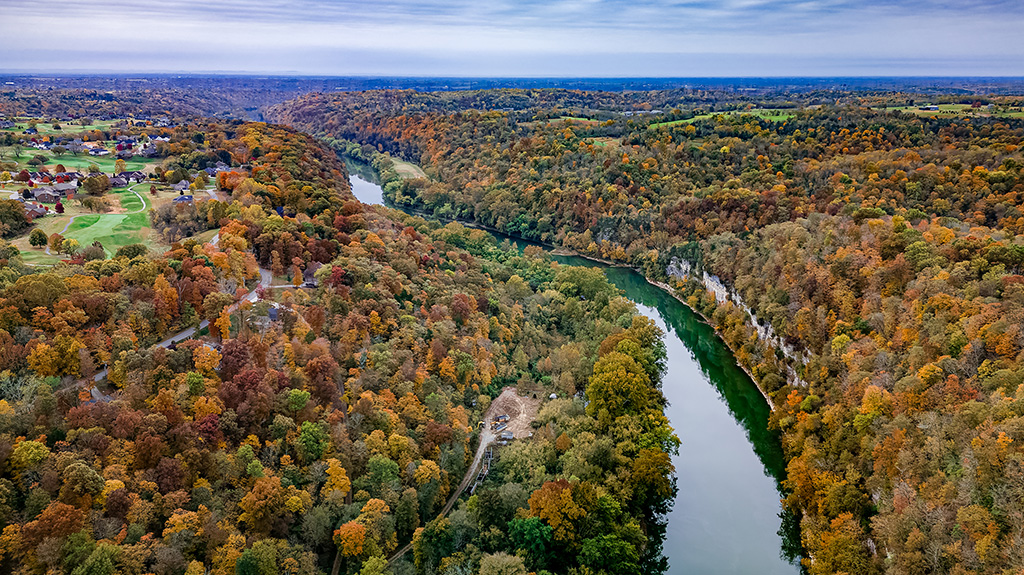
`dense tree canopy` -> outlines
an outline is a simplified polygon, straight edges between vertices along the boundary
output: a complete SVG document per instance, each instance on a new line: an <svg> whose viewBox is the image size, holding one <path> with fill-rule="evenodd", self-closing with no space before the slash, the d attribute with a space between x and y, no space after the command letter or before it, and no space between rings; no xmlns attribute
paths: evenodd
<svg viewBox="0 0 1024 575"><path fill-rule="evenodd" d="M573 248L587 255L628 263L654 279L672 282L680 296L711 320L775 404L772 425L780 430L788 461L786 505L801 517L803 544L811 573L1002 573L1020 569L1022 428L1020 424L1024 395L1024 287L1024 218L1020 198L1024 188L1024 126L1021 121L974 113L951 119L882 111L844 102L796 111L786 116L670 112L657 116L594 113L581 120L540 104L528 114L495 106L458 106L458 95L387 93L311 95L275 108L272 117L326 137L338 150L382 166L389 200L443 217L470 219L516 235ZM612 393L587 409L603 423L647 402L641 359L615 343L597 364L587 392ZM428 177L403 181L387 178L390 161L382 151L420 164ZM577 103L577 108L615 110L595 94ZM899 95L866 95L860 102L891 105ZM612 541L601 541L589 549L616 549Z"/></svg>
<svg viewBox="0 0 1024 575"><path fill-rule="evenodd" d="M675 449L674 435L661 414L659 333L601 275L562 267L536 254L525 255L461 225L444 226L360 203L351 198L344 166L331 150L296 132L271 125L205 122L182 124L171 139L165 174L191 166L199 156L231 160L237 175L218 179L229 200L196 201L201 226L220 229L216 245L182 237L191 214L153 215L153 223L174 241L162 255L139 245L121 247L112 259L69 260L47 269L23 266L16 250L7 245L0 272L0 547L3 569L24 573L325 573L337 568L349 573L383 573L386 557L411 542L416 549L392 568L429 573L439 564L468 571L523 572L526 567L607 569L594 555L608 547L639 566L659 566L664 507L674 490L672 465L652 468L625 437L638 430L656 439L648 447L663 454ZM504 387L559 400L547 402L534 435L501 451L486 484L443 519L436 518L468 469L478 442L477 422ZM593 364L620 356L626 357L646 392L601 383ZM565 487L580 512L562 521L532 504L556 485ZM261 268L272 274L316 282L317 288L257 288ZM592 401L616 406L600 423L584 409L583 390L589 387ZM155 344L205 320L209 333L163 346ZM479 500L501 500L500 511L484 509ZM95 394L93 375L109 369ZM621 402L623 392L644 400ZM255 302L240 298L256 288Z"/></svg>

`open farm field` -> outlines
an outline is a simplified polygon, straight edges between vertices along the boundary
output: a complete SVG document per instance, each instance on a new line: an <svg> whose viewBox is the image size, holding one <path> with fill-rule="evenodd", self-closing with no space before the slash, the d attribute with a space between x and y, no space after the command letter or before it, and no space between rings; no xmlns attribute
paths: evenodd
<svg viewBox="0 0 1024 575"><path fill-rule="evenodd" d="M426 173L418 165L393 157L392 158L395 170L401 177L406 179L427 178Z"/></svg>
<svg viewBox="0 0 1024 575"><path fill-rule="evenodd" d="M729 115L753 115L771 121L785 121L795 116L795 111L791 109L751 109L753 110L733 111L701 114L688 119L675 120L671 121L654 123L648 126L649 129L661 128L693 123L693 122L712 118L716 115L722 114Z"/></svg>
<svg viewBox="0 0 1024 575"><path fill-rule="evenodd" d="M37 122L36 127L39 136L64 136L97 129L102 130L108 130L114 125L123 120L116 120L94 121L90 124L86 126L82 126L74 122L67 123L59 122L60 129L54 129L52 123L44 119L34 118ZM11 133L22 134L29 126L28 119L21 118L16 120L14 127L4 129L0 130L0 133L10 132Z"/></svg>
<svg viewBox="0 0 1024 575"><path fill-rule="evenodd" d="M1011 118L1024 118L1024 109L1013 107L1004 107L988 108L984 106L976 108L969 104L939 104L937 110L920 109L923 106L903 106L883 108L884 111L898 111L919 116L948 118L957 117L988 117Z"/></svg>
<svg viewBox="0 0 1024 575"><path fill-rule="evenodd" d="M586 140L595 146L599 147L616 146L618 141L616 138L606 137L596 137L594 138L589 138Z"/></svg>

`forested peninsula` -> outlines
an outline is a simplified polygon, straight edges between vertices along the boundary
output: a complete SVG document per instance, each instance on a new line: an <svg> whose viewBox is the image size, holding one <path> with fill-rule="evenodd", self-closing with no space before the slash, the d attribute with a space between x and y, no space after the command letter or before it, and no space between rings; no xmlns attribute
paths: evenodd
<svg viewBox="0 0 1024 575"><path fill-rule="evenodd" d="M16 573L120 574L519 573L639 574L663 571L664 514L676 489L670 456L679 445L663 413L661 386L665 353L661 331L596 270L557 265L535 250L519 251L477 230L435 223L353 199L345 166L331 148L295 130L268 124L194 118L109 120L86 139L152 147L154 170L142 186L115 193L121 202L155 203L142 226L152 241L112 249L56 242L53 265L30 265L53 236L25 251L12 244L45 222L22 214L22 200L3 198L0 279L0 569ZM491 453L492 425L507 404L533 409L512 441ZM73 177L41 156L40 167L6 189L15 193ZM90 177L109 181L81 196L103 199L124 168L108 176L89 166ZM485 453L488 472L476 480ZM86 224L107 216L83 214Z"/></svg>

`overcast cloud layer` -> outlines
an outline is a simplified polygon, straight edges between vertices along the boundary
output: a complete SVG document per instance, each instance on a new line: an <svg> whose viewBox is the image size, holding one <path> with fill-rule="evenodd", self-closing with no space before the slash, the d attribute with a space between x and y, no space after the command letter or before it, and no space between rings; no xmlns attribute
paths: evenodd
<svg viewBox="0 0 1024 575"><path fill-rule="evenodd" d="M731 76L1024 75L1024 0L628 0L380 0L159 0L0 0L0 72L224 72L326 75L685 77L690 76Z"/></svg>

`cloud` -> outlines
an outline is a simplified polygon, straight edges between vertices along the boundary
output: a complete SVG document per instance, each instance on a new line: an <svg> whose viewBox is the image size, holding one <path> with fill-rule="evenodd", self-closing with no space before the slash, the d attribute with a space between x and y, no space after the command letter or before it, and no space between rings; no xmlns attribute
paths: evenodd
<svg viewBox="0 0 1024 575"><path fill-rule="evenodd" d="M227 71L318 74L509 75L687 76L694 75L827 75L1024 74L1024 51L1017 37L1024 21L1024 3L1010 0L554 0L386 0L371 2L348 0L164 0L111 0L101 3L84 3L79 0L3 0L8 29L48 30L56 16L75 23L80 33L48 35L43 51L24 41L25 35L0 36L5 69L78 71Z"/></svg>

